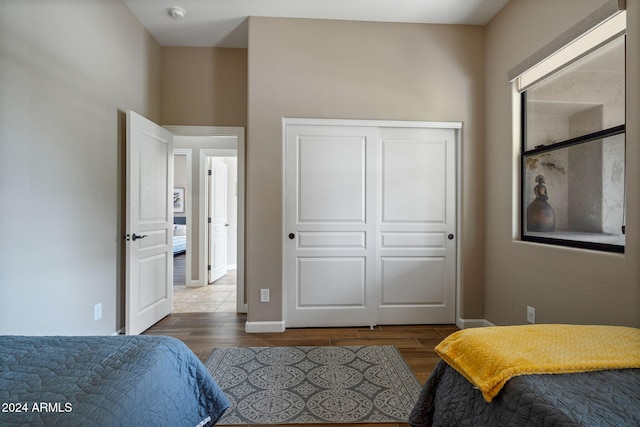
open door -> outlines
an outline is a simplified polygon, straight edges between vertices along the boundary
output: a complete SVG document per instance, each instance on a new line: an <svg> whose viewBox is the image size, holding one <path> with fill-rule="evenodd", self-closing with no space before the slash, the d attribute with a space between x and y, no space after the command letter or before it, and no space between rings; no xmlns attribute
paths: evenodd
<svg viewBox="0 0 640 427"><path fill-rule="evenodd" d="M127 115L126 186L126 279L126 298L125 331L127 335L139 334L170 313L172 309L173 289L172 227L173 145L172 134L159 126L134 112L128 110Z"/></svg>
<svg viewBox="0 0 640 427"><path fill-rule="evenodd" d="M208 177L209 223L209 262L208 266L209 274L209 278L208 282L212 283L227 274L227 229L229 225L227 218L227 164L219 160L213 159L211 162L211 166Z"/></svg>

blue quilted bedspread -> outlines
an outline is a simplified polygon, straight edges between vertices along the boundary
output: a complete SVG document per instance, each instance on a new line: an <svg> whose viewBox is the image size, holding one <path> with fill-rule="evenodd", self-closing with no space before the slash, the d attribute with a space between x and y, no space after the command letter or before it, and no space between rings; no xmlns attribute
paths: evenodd
<svg viewBox="0 0 640 427"><path fill-rule="evenodd" d="M0 336L0 425L119 426L193 426L214 424L229 406L228 400L199 359L181 341L169 337L147 336L76 337L42 337Z"/></svg>

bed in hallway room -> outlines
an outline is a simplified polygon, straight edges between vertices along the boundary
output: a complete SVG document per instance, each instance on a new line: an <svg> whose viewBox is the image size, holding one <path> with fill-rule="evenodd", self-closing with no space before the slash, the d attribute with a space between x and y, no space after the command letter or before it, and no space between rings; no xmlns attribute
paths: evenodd
<svg viewBox="0 0 640 427"><path fill-rule="evenodd" d="M205 426L214 424L229 406L229 401L201 362L185 344L174 338L162 336L112 336L72 337L50 336L46 337L0 336L0 425L96 425L101 426L142 425Z"/></svg>
<svg viewBox="0 0 640 427"><path fill-rule="evenodd" d="M173 234L173 254L175 255L180 254L186 252L187 247L186 224L186 217L174 217Z"/></svg>

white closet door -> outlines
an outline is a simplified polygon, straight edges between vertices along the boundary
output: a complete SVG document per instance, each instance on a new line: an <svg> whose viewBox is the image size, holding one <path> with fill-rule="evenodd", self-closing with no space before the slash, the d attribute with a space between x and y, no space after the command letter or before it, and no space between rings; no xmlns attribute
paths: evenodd
<svg viewBox="0 0 640 427"><path fill-rule="evenodd" d="M377 310L377 324L424 324L453 323L455 319L455 272L456 268L455 231L456 214L455 155L455 131L451 129L388 128L380 130L380 210L378 227L379 303Z"/></svg>
<svg viewBox="0 0 640 427"><path fill-rule="evenodd" d="M363 326L379 324L420 324L453 323L455 319L455 273L456 269L455 230L456 212L455 155L456 133L452 129L378 127L374 126L290 124L285 127L285 326L290 327L325 326Z"/></svg>
<svg viewBox="0 0 640 427"><path fill-rule="evenodd" d="M375 255L375 214L376 194L370 190L376 186L376 163L375 148L377 133L375 128L358 128L335 126L287 126L286 133L285 173L286 199L285 216L286 310L286 327L370 325L375 323L376 278Z"/></svg>

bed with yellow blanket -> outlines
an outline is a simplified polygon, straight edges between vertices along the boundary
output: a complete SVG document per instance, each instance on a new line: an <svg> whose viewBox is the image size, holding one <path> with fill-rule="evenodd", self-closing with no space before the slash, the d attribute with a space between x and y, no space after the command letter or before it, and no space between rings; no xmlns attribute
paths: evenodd
<svg viewBox="0 0 640 427"><path fill-rule="evenodd" d="M640 426L640 329L613 326L571 325L527 325L470 329L454 333L437 346L436 350L442 359L427 381L410 418L412 426Z"/></svg>

